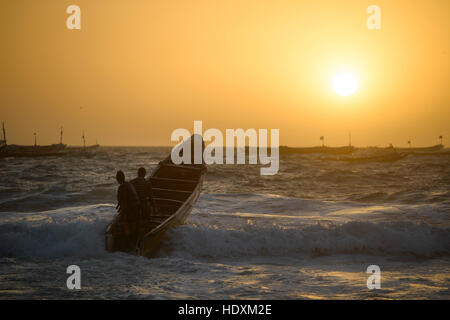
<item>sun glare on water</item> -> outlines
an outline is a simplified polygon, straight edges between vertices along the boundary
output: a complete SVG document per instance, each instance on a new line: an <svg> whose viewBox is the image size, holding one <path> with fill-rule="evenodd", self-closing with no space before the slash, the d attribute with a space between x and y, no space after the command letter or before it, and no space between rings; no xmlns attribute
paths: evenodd
<svg viewBox="0 0 450 320"><path fill-rule="evenodd" d="M344 96L349 96L355 93L358 88L358 82L356 78L353 74L349 73L343 73L336 75L333 79L333 88L335 92L339 95Z"/></svg>

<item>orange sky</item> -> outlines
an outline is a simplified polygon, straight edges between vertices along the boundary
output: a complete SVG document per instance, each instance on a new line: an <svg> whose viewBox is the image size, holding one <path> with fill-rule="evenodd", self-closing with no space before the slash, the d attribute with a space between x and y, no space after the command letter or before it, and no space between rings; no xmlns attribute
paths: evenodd
<svg viewBox="0 0 450 320"><path fill-rule="evenodd" d="M0 3L1 21L0 121L5 121L9 143L33 144L33 132L37 129L39 144L58 143L60 125L65 127L65 143L81 145L81 131L85 130L88 144L93 144L97 138L101 145L170 145L170 133L177 128L193 129L193 120L203 120L203 128L279 128L281 145L320 145L319 137L324 134L327 145L346 145L351 130L354 145L406 146L409 139L414 146L436 144L438 135L444 135L444 144L450 137L450 19L450 0L398 0L394 1L334 0L247 1L243 0L167 0L163 1L125 0L5 0ZM337 96L331 88L332 76L342 71L351 72L359 79L359 90L350 97ZM366 8L374 3L382 9L382 27L379 31L366 28ZM81 30L67 30L65 9L72 4L81 6Z"/></svg>

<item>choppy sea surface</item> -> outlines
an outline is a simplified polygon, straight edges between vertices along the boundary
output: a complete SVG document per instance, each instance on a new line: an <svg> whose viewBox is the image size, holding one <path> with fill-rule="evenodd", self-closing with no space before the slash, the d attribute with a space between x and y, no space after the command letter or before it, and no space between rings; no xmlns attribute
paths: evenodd
<svg viewBox="0 0 450 320"><path fill-rule="evenodd" d="M393 163L354 163L323 161L312 155L281 155L279 174L272 176L261 176L258 165L217 165L209 166L201 197L184 225L166 233L159 257L151 259L120 253L109 253L104 250L104 230L115 214L116 170L122 169L128 178L134 177L137 167L144 166L149 171L169 153L170 148L113 148L103 147L93 158L75 157L30 159L12 158L0 159L0 299L322 299L450 299L450 157L410 156ZM68 265L78 265L81 269L81 290L69 290L66 286ZM366 283L370 275L365 272L369 265L378 265L381 270L381 290L368 290Z"/></svg>

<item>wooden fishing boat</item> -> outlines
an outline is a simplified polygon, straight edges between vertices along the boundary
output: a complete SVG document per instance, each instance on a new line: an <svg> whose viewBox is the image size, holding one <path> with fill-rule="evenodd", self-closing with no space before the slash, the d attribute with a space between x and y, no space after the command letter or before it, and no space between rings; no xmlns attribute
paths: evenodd
<svg viewBox="0 0 450 320"><path fill-rule="evenodd" d="M407 156L407 154L401 153L393 153L389 154L372 156L352 157L325 158L319 158L320 160L333 161L337 161L355 163L360 163L381 162L394 162L402 159Z"/></svg>
<svg viewBox="0 0 450 320"><path fill-rule="evenodd" d="M64 152L64 149L48 146L26 146L8 145L0 149L0 158L15 157L28 157L32 158L37 157L60 157L66 155L66 152Z"/></svg>
<svg viewBox="0 0 450 320"><path fill-rule="evenodd" d="M99 144L95 144L95 145L88 146L74 147L69 147L68 146L67 151L72 152L78 152L91 151L96 150L100 148L100 146Z"/></svg>
<svg viewBox="0 0 450 320"><path fill-rule="evenodd" d="M408 155L415 156L431 156L435 157L446 156L450 156L450 150L445 149L440 151L434 152L415 152L407 153Z"/></svg>
<svg viewBox="0 0 450 320"><path fill-rule="evenodd" d="M307 147L294 147L280 146L279 150L280 154L324 154L339 155L350 154L356 151L356 148L352 146L330 147L325 146Z"/></svg>
<svg viewBox="0 0 450 320"><path fill-rule="evenodd" d="M157 208L157 213L152 215L147 219L141 222L141 232L142 236L138 239L136 247L132 252L128 251L122 247L120 236L114 235L115 226L118 222L118 215L117 213L112 223L107 227L105 240L106 250L111 251L126 251L130 253L148 257L152 257L158 251L161 239L168 229L184 222L200 195L203 179L206 169L205 165L174 165L170 160L170 155L154 169L149 179L152 185L152 195Z"/></svg>
<svg viewBox="0 0 450 320"><path fill-rule="evenodd" d="M413 153L411 154L420 153L428 153L437 152L441 151L444 147L442 144L432 146L428 147L406 148L396 148L398 151L406 153Z"/></svg>

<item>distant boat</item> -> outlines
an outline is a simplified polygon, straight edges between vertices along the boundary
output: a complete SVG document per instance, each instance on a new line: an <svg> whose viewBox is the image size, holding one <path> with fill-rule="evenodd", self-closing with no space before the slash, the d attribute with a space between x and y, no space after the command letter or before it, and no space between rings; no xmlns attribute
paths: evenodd
<svg viewBox="0 0 450 320"><path fill-rule="evenodd" d="M432 157L441 156L450 156L450 150L446 149L442 149L442 150L431 152L423 152L425 151L415 152L405 153L405 154L413 156L434 156Z"/></svg>
<svg viewBox="0 0 450 320"><path fill-rule="evenodd" d="M279 150L281 154L333 154L337 155L346 154L351 154L358 149L353 146L331 147L324 146L308 147L294 147L280 146Z"/></svg>
<svg viewBox="0 0 450 320"><path fill-rule="evenodd" d="M0 158L13 157L38 157L59 156L63 156L67 153L63 151L59 147L47 146L28 146L12 145L8 145L0 149Z"/></svg>
<svg viewBox="0 0 450 320"><path fill-rule="evenodd" d="M87 158L93 158L97 153L97 149L101 146L98 144L94 144L96 145L77 147L67 147L67 151L69 156Z"/></svg>
<svg viewBox="0 0 450 320"><path fill-rule="evenodd" d="M62 156L66 154L65 152L61 152L65 149L66 145L62 143L62 130L61 133L61 139L59 144L55 144L42 146L37 145L36 137L36 133L34 133L35 139L35 146L19 145L6 145L6 131L3 123L3 140L0 140L0 158L11 157L35 157L58 156Z"/></svg>
<svg viewBox="0 0 450 320"><path fill-rule="evenodd" d="M69 155L74 156L89 157L93 157L96 155L97 151L97 149L101 146L98 144L95 145L79 147L68 147L66 150L68 151Z"/></svg>
<svg viewBox="0 0 450 320"><path fill-rule="evenodd" d="M353 156L338 157L330 158L320 158L320 160L337 161L349 162L356 163L381 162L394 162L404 158L408 154L399 152L391 145L385 148L375 147L370 147L363 149L359 149L357 153L353 154Z"/></svg>
<svg viewBox="0 0 450 320"><path fill-rule="evenodd" d="M68 151L81 154L82 153L91 152L97 150L100 146L98 143L94 144L96 145L86 146L86 137L84 132L83 130L82 136L83 146L79 147L68 147Z"/></svg>
<svg viewBox="0 0 450 320"><path fill-rule="evenodd" d="M96 150L101 147L100 146L99 144L94 144L96 145L86 146L85 149L88 150Z"/></svg>
<svg viewBox="0 0 450 320"><path fill-rule="evenodd" d="M0 149L0 157L4 158L7 157L33 157L56 156L62 156L66 154L64 151L65 145L61 146L59 145L37 146L8 145L7 145Z"/></svg>
<svg viewBox="0 0 450 320"><path fill-rule="evenodd" d="M60 140L59 144L53 144L49 147L51 147L57 150L61 150L66 148L68 146L65 144L63 144L63 127L61 127L60 136Z"/></svg>
<svg viewBox="0 0 450 320"><path fill-rule="evenodd" d="M441 144L437 144L439 145L436 145L428 147L409 148L396 148L399 152L412 153L418 153L427 152L425 153L433 152L437 152L443 149L445 147Z"/></svg>
<svg viewBox="0 0 450 320"><path fill-rule="evenodd" d="M67 147L67 151L72 152L76 151L77 152L87 150L96 150L101 147L100 146L99 144L95 144L95 145L79 147L73 147L71 146Z"/></svg>
<svg viewBox="0 0 450 320"><path fill-rule="evenodd" d="M353 157L349 157L327 158L321 158L321 160L336 161L348 162L355 163L360 163L381 162L394 162L402 159L407 156L407 154L401 153L389 153L391 154L379 155L369 156Z"/></svg>

